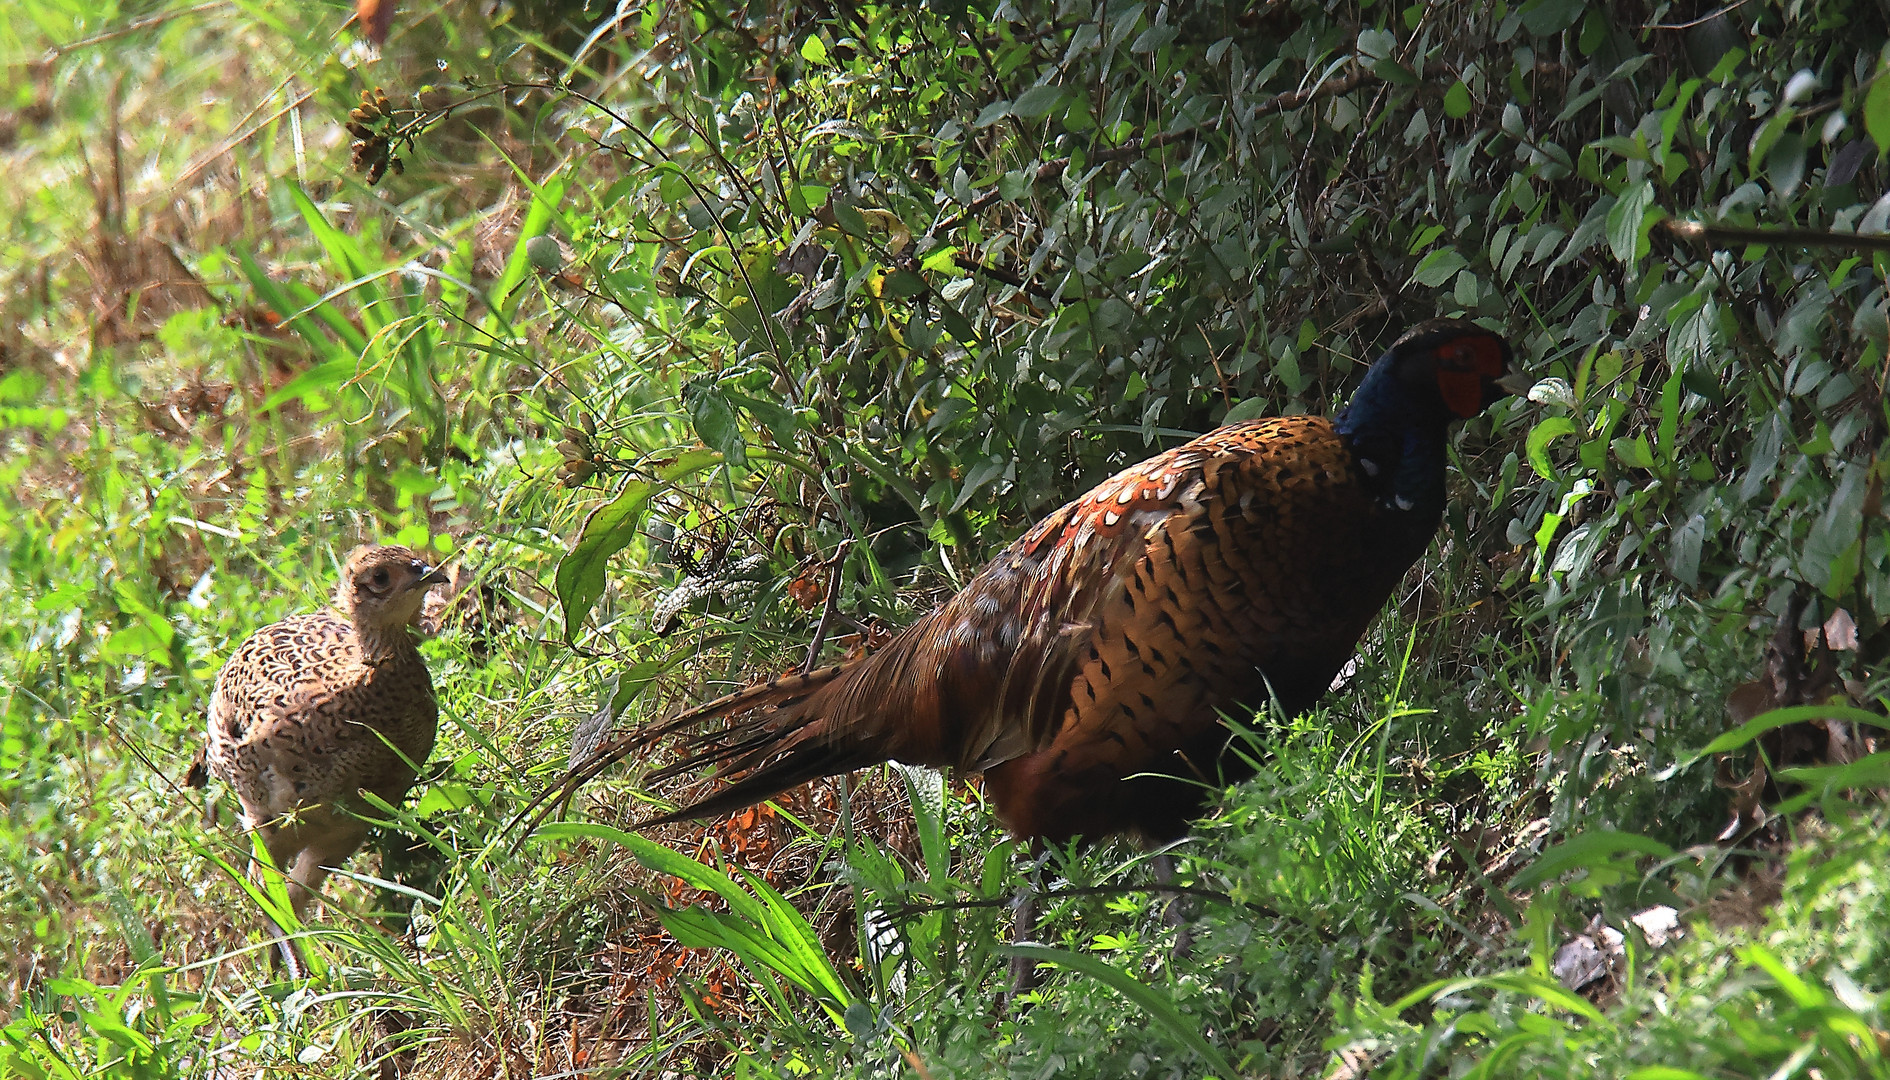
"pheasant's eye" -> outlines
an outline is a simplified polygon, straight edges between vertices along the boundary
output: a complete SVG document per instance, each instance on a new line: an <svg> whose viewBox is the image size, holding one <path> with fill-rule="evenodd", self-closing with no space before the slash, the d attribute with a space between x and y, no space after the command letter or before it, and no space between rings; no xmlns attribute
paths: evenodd
<svg viewBox="0 0 1890 1080"><path fill-rule="evenodd" d="M1458 341L1441 346L1437 351L1437 355L1446 367L1452 369L1462 369L1468 366L1473 357L1472 350L1465 344Z"/></svg>
<svg viewBox="0 0 1890 1080"><path fill-rule="evenodd" d="M375 570L372 576L372 581L375 586L380 587L384 587L388 584L389 578L388 571L384 568L380 568Z"/></svg>
<svg viewBox="0 0 1890 1080"><path fill-rule="evenodd" d="M1470 371L1480 375L1494 378L1503 374L1504 364L1500 346L1495 338L1473 337L1445 343L1435 350L1443 369L1455 371Z"/></svg>

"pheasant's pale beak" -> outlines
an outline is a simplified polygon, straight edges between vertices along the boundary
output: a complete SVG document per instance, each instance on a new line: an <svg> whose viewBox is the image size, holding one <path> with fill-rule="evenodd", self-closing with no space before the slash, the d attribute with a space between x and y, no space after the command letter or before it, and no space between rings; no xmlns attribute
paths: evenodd
<svg viewBox="0 0 1890 1080"><path fill-rule="evenodd" d="M1520 396L1525 396L1536 383L1536 377L1526 372L1512 372L1494 380L1495 385L1511 395Z"/></svg>
<svg viewBox="0 0 1890 1080"><path fill-rule="evenodd" d="M416 560L410 565L417 576L414 587L426 587L447 583L449 579L444 568L431 567L423 562Z"/></svg>

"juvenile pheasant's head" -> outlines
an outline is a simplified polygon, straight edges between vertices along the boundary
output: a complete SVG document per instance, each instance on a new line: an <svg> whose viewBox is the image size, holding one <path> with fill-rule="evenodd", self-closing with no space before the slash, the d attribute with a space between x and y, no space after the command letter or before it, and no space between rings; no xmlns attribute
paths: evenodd
<svg viewBox="0 0 1890 1080"><path fill-rule="evenodd" d="M362 545L351 552L344 565L334 600L336 608L351 620L362 634L399 631L413 622L419 613L428 588L447 581L444 572L431 566L418 552L406 547Z"/></svg>

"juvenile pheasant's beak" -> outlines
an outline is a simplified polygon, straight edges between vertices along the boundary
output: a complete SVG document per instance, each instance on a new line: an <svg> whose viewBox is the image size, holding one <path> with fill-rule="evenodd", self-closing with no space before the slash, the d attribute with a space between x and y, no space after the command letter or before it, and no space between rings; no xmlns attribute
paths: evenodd
<svg viewBox="0 0 1890 1080"><path fill-rule="evenodd" d="M1495 385L1509 394L1517 396L1525 396L1535 384L1536 378L1527 372L1512 372L1494 380Z"/></svg>
<svg viewBox="0 0 1890 1080"><path fill-rule="evenodd" d="M433 585L444 584L449 580L444 568L432 567L421 561L415 559L410 565L417 576L414 587L428 587Z"/></svg>

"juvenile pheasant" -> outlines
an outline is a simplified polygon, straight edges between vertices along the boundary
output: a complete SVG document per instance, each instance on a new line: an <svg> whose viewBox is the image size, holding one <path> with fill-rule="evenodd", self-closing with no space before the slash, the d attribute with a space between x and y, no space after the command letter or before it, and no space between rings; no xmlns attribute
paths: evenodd
<svg viewBox="0 0 1890 1080"><path fill-rule="evenodd" d="M744 777L708 798L647 824L732 811L813 778L885 761L986 771L986 789L1006 825L1019 836L1060 839L1129 833L1151 842L1180 836L1211 790L1247 774L1220 718L1278 701L1291 714L1318 700L1439 524L1445 499L1446 428L1520 388L1505 340L1470 323L1439 320L1412 329L1372 366L1349 406L1335 418L1283 417L1230 424L1124 471L1040 522L988 565L955 597L865 659L751 687L606 746L558 790L566 795L617 759L718 716L739 716L723 730L688 738L683 759L652 774L654 781L709 763Z"/></svg>
<svg viewBox="0 0 1890 1080"><path fill-rule="evenodd" d="M432 750L438 713L428 670L408 630L418 616L428 589L446 577L409 548L362 546L345 562L332 609L291 617L256 632L239 647L220 672L208 709L205 760L209 771L235 789L244 826L261 833L272 860L288 875L290 899L299 918L329 871L352 855L366 837L368 825L345 811L367 809L357 790L366 790L391 803L399 803ZM201 787L204 769L193 767L191 781ZM299 970L295 956L285 947L291 970Z"/></svg>

